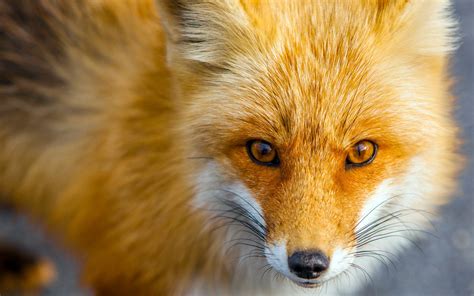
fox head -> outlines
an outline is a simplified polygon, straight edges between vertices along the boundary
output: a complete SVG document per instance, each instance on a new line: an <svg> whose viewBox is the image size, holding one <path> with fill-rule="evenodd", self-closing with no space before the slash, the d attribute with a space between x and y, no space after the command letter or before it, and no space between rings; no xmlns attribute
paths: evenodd
<svg viewBox="0 0 474 296"><path fill-rule="evenodd" d="M446 73L449 53L453 48L453 22L447 12L449 1L370 0L352 1L285 1L263 0L179 1L158 1L158 9L167 34L168 62L176 84L176 98L180 107L180 123L189 164L195 172L196 196L193 204L212 210L210 215L230 219L229 227L240 226L248 236L232 230L229 235L248 247L245 252L264 258L274 272L281 274L303 287L318 286L346 271L368 268L371 264L370 257L381 257L406 243L426 224L425 214L443 203L452 186L452 178L456 169L456 129L451 117L452 102L449 92L450 81Z"/></svg>

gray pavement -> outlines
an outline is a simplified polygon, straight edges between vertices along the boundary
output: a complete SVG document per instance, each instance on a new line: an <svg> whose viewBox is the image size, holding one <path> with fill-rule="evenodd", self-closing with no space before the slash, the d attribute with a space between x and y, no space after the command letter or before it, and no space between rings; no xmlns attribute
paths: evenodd
<svg viewBox="0 0 474 296"><path fill-rule="evenodd" d="M377 295L416 296L420 295L447 296L474 296L474 166L471 160L461 178L461 188L453 202L443 208L441 219L435 223L437 238L428 238L418 243L422 251L416 248L409 249L397 259L396 269L391 268L389 272L382 271L378 274L372 276L372 285L358 294L366 296ZM85 295L90 294L78 286L79 264L60 244L58 240L45 234L38 225L31 223L27 217L4 210L0 210L0 240L18 244L53 259L58 266L59 272L58 280L41 294L46 296L67 295ZM454 60L453 69L458 81L455 91L458 96L458 105L456 116L463 130L464 144L464 153L469 157L473 156L474 146L474 93L473 89L474 79L473 75L474 37L474 0L456 0L455 5L455 12L460 21L463 40Z"/></svg>

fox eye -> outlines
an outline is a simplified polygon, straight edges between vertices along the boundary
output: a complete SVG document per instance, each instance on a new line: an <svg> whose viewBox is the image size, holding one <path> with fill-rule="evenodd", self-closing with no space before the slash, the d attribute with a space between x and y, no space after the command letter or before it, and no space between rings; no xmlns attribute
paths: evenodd
<svg viewBox="0 0 474 296"><path fill-rule="evenodd" d="M250 158L253 162L259 165L270 166L278 166L280 162L278 155L276 150L271 143L263 140L251 140L247 142L247 151Z"/></svg>
<svg viewBox="0 0 474 296"><path fill-rule="evenodd" d="M377 145L369 140L360 141L350 148L346 160L346 168L355 167L359 167L367 165L371 163L374 159L376 155L377 151Z"/></svg>

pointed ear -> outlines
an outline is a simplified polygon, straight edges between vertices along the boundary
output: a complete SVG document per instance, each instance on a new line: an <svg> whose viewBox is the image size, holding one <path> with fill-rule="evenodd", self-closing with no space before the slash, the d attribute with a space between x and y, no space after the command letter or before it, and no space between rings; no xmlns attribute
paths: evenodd
<svg viewBox="0 0 474 296"><path fill-rule="evenodd" d="M235 47L247 33L248 19L238 0L156 0L162 24L167 34L169 54L176 58L217 65L224 63L224 59L236 51Z"/></svg>
<svg viewBox="0 0 474 296"><path fill-rule="evenodd" d="M376 12L376 25L383 34L390 35L402 48L415 50L417 53L425 55L445 55L456 49L456 41L457 23L453 18L451 12L451 4L449 0L368 0Z"/></svg>
<svg viewBox="0 0 474 296"><path fill-rule="evenodd" d="M157 0L157 5L159 14L164 28L170 41L176 43L180 40L182 33L182 27L187 20L186 19L191 13L190 8L199 1L188 0L190 1L182 0Z"/></svg>

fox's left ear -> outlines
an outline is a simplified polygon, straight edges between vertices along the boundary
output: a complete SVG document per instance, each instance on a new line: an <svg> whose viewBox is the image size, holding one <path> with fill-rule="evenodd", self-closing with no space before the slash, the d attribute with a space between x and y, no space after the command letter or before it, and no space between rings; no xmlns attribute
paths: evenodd
<svg viewBox="0 0 474 296"><path fill-rule="evenodd" d="M239 49L234 47L240 44L245 46L245 42L251 42L246 38L251 34L248 30L248 20L239 0L154 0L156 1L160 18L167 35L168 43L168 51L172 59L182 59L193 62L197 62L209 64L220 67L225 63L232 54L236 53Z"/></svg>
<svg viewBox="0 0 474 296"><path fill-rule="evenodd" d="M457 30L457 21L452 17L451 4L449 0L366 0L372 7L375 11L376 28L381 34L395 42L399 43L400 48L412 50L419 54L428 55L444 55L455 49L457 40L456 36Z"/></svg>

